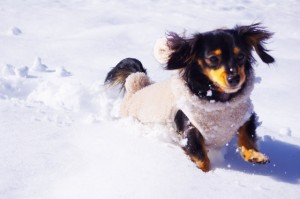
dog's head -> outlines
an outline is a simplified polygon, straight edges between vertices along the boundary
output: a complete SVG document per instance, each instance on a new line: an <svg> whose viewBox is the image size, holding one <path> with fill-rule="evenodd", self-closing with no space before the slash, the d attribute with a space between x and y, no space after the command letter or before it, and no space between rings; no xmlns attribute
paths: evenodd
<svg viewBox="0 0 300 199"><path fill-rule="evenodd" d="M269 51L263 46L266 40L271 38L272 34L258 24L254 24L249 26L237 26L232 29L219 29L208 32L196 34L189 38L179 36L175 33L169 33L167 40L167 45L170 50L169 58L167 62L166 69L171 70L178 69L182 70L183 77L192 91L199 96L220 101L226 101L243 89L248 77L252 70L251 64L255 61L252 55L254 49L263 62L268 64L274 62L274 58L267 53ZM208 90L212 90L213 94L207 95Z"/></svg>

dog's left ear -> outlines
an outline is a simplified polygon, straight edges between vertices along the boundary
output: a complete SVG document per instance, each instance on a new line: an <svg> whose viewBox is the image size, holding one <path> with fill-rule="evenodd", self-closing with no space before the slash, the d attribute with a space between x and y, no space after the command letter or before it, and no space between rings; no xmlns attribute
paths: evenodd
<svg viewBox="0 0 300 199"><path fill-rule="evenodd" d="M167 39L167 45L170 50L169 58L167 62L167 66L165 68L168 70L181 69L187 67L194 59L195 51L196 47L195 49L196 44L198 44L200 39L200 34L194 36L190 38L186 38L185 36L180 36L177 34L173 32L169 32Z"/></svg>
<svg viewBox="0 0 300 199"><path fill-rule="evenodd" d="M173 53L170 53L166 68L168 70L174 70L183 68L187 66L190 55L191 49L191 47L188 41L188 39L183 36L179 36L178 34L173 32L169 32L167 38L167 45L171 51Z"/></svg>
<svg viewBox="0 0 300 199"><path fill-rule="evenodd" d="M263 27L262 27L260 23L256 23L248 26L236 26L234 30L236 30L238 34L238 35L245 43L250 49L254 48L256 52L263 62L269 64L269 63L273 63L275 61L273 57L267 53L268 51L264 46L265 42L272 37L273 33L272 33L268 31Z"/></svg>
<svg viewBox="0 0 300 199"><path fill-rule="evenodd" d="M193 61L197 51L200 47L202 37L200 33L196 34L189 38L188 38L184 36L180 36L176 33L172 32L169 32L166 38L161 38L157 40L154 46L154 56L158 62L162 64L166 64L165 69L168 70L172 70L181 69L186 67Z"/></svg>

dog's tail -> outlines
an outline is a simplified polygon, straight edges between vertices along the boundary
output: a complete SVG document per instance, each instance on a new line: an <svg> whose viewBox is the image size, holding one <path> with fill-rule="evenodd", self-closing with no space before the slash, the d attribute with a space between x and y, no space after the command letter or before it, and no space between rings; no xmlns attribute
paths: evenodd
<svg viewBox="0 0 300 199"><path fill-rule="evenodd" d="M136 59L132 58L126 58L121 61L113 68L111 70L107 75L104 82L106 86L115 86L120 85L121 87L121 91L124 91L125 87L125 84L127 77L134 73L142 73L145 75L147 74L146 69L145 69L140 61Z"/></svg>

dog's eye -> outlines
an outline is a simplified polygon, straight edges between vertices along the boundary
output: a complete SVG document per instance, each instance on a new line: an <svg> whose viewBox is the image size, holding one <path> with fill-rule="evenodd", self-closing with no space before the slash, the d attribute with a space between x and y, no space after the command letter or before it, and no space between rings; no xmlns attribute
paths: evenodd
<svg viewBox="0 0 300 199"><path fill-rule="evenodd" d="M213 63L216 63L220 60L215 56L211 56L209 59L209 61Z"/></svg>
<svg viewBox="0 0 300 199"><path fill-rule="evenodd" d="M244 61L245 58L245 54L241 53L237 56L237 61Z"/></svg>

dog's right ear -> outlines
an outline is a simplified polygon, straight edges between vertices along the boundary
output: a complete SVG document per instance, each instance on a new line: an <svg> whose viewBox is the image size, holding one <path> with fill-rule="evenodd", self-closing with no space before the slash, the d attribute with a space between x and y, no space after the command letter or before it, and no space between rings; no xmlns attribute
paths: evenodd
<svg viewBox="0 0 300 199"><path fill-rule="evenodd" d="M167 62L167 66L165 67L167 70L171 70L180 69L186 67L189 63L191 59L192 47L190 43L190 40L184 37L182 37L177 34L173 32L169 32L167 36L167 45L170 50L169 60Z"/></svg>

